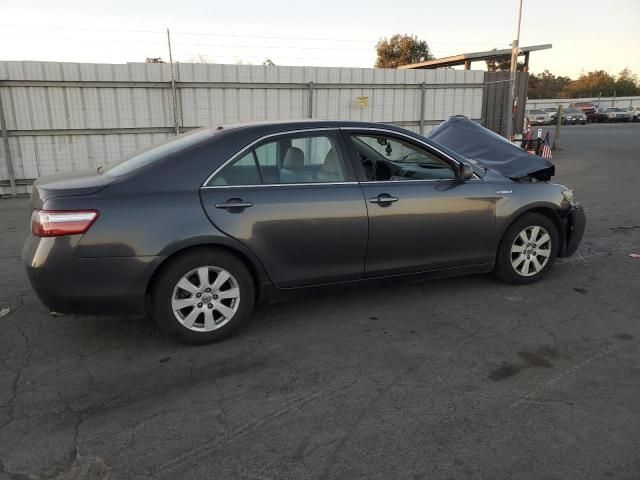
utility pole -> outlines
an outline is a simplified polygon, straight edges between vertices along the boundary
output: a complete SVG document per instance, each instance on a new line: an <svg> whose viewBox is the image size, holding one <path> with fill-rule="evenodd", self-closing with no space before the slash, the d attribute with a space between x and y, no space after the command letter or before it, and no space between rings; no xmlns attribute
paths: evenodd
<svg viewBox="0 0 640 480"><path fill-rule="evenodd" d="M510 80L507 110L507 122L506 135L507 139L510 139L513 133L513 109L515 94L515 90L517 66L517 61L519 50L519 44L522 10L523 0L519 0L518 18L516 39L512 41L512 46L510 70Z"/></svg>
<svg viewBox="0 0 640 480"><path fill-rule="evenodd" d="M170 35L169 29L167 29L167 37L169 53L170 64L171 74L171 84L173 105L174 121L175 133L177 136L180 132L178 114L177 95L175 78L174 65L172 57L172 53Z"/></svg>

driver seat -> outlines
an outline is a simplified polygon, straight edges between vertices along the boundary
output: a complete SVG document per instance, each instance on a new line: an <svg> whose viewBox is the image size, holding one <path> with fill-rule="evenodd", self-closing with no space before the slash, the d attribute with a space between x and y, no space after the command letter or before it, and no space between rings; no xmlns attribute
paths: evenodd
<svg viewBox="0 0 640 480"><path fill-rule="evenodd" d="M316 181L321 182L327 182L340 181L344 180L341 170L337 154L333 148L331 148L326 155L322 166L316 176Z"/></svg>

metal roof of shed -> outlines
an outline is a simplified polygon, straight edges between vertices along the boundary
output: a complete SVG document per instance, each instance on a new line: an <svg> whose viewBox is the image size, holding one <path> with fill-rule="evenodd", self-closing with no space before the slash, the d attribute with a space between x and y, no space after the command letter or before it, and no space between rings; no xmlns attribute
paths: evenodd
<svg viewBox="0 0 640 480"><path fill-rule="evenodd" d="M480 61L498 57L511 56L511 48L507 49L495 50L467 53L437 59L399 66L398 69L430 69L460 65L464 65L473 61ZM551 49L553 44L545 44L518 48L518 55L528 55L530 52L535 51Z"/></svg>

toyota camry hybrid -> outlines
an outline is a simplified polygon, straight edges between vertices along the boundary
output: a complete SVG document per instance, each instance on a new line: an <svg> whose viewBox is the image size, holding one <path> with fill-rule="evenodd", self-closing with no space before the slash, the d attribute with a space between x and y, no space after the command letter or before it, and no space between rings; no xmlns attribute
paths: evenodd
<svg viewBox="0 0 640 480"><path fill-rule="evenodd" d="M187 343L207 343L227 336L247 320L255 304L298 289L412 275L444 276L493 271L504 281L522 285L538 280L550 270L556 258L571 256L577 249L585 227L585 215L569 188L549 182L554 170L553 163L528 153L464 117L452 117L426 137L392 125L342 121L305 121L246 124L196 129L111 165L87 171L43 177L35 182L31 191L32 231L23 248L23 258L33 289L51 312L132 315L150 313L161 329Z"/></svg>

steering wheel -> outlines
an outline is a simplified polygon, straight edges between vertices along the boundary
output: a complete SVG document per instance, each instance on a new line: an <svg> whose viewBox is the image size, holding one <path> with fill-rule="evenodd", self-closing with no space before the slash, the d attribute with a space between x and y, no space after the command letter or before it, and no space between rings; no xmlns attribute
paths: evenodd
<svg viewBox="0 0 640 480"><path fill-rule="evenodd" d="M361 155L361 164L364 169L366 174L367 180L371 181L376 180L376 161L367 158Z"/></svg>

